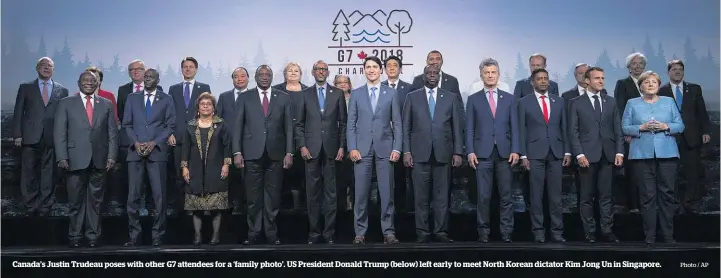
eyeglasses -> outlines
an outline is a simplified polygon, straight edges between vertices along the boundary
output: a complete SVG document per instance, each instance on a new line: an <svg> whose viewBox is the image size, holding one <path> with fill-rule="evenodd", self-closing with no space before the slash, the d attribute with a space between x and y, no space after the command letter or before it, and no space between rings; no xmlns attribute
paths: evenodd
<svg viewBox="0 0 721 278"><path fill-rule="evenodd" d="M313 68L313 70L320 71L328 71L328 68Z"/></svg>

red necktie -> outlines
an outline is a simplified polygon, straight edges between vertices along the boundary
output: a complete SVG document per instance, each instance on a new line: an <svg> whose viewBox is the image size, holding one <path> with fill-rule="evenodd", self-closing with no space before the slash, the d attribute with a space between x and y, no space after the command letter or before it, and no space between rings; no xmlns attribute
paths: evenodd
<svg viewBox="0 0 721 278"><path fill-rule="evenodd" d="M265 91L263 91L262 94L263 94L263 98L262 102L264 114L267 118L268 115L269 105L269 100L267 96L267 92Z"/></svg>
<svg viewBox="0 0 721 278"><path fill-rule="evenodd" d="M547 102L545 100L546 96L542 96L540 97L543 103L543 107L542 111L543 113L544 119L547 125L549 122L549 111Z"/></svg>
<svg viewBox="0 0 721 278"><path fill-rule="evenodd" d="M92 126L93 113L92 98L91 96L86 96L86 100L87 99L85 107L87 116L90 124Z"/></svg>

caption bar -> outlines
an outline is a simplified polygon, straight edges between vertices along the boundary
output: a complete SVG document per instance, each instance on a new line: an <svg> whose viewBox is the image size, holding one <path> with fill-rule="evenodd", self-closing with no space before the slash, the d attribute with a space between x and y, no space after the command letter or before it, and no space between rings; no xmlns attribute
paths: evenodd
<svg viewBox="0 0 721 278"><path fill-rule="evenodd" d="M658 262L608 261L538 261L534 262L512 261L488 261L466 262L442 261L388 261L384 262L374 261L144 261L113 262L69 261L13 261L12 266L18 268L101 268L105 269L120 268L242 268L259 269L282 268L377 268L381 269L398 268L523 268L591 268L595 269L608 268L629 268L636 269L659 268L664 267ZM706 267L709 263L681 263L678 267Z"/></svg>

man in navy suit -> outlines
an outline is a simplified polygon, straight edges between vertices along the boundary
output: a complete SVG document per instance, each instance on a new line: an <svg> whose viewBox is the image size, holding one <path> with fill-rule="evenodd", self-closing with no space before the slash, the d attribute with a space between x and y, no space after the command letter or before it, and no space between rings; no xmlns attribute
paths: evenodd
<svg viewBox="0 0 721 278"><path fill-rule="evenodd" d="M221 93L218 99L218 107L216 112L218 116L226 120L230 124L225 126L232 131L235 126L233 121L236 119L237 107L242 99L241 95L248 90L249 76L247 70L243 67L237 67L231 75L234 88L228 91ZM229 191L229 197L233 207L233 214L238 214L244 211L245 197L245 189L243 185L242 169L232 166L228 176L230 186Z"/></svg>
<svg viewBox="0 0 721 278"><path fill-rule="evenodd" d="M534 92L521 99L518 104L519 122L519 135L521 162L524 169L529 170L531 209L531 222L535 243L545 243L545 237L543 203L544 190L548 197L549 212L551 220L551 241L561 243L566 241L563 237L563 219L561 199L562 181L562 167L570 165L571 152L566 131L567 125L565 104L560 96L548 93L549 85L548 72L544 69L540 68L533 71L531 76Z"/></svg>
<svg viewBox="0 0 721 278"><path fill-rule="evenodd" d="M401 108L401 114L403 110L406 96L413 90L413 85L406 82L400 79L400 74L402 74L402 60L396 56L388 56L384 62L385 72L388 78L387 80L381 83L396 90L397 95L397 99ZM408 211L413 211L413 192L411 188L411 177L410 170L406 169L402 163L396 163L394 170L396 174L394 176L394 198L399 207Z"/></svg>
<svg viewBox="0 0 721 278"><path fill-rule="evenodd" d="M128 138L133 143L129 148L127 158L129 182L128 201L127 206L129 225L129 241L125 243L125 247L132 247L140 244L141 228L138 211L144 185L143 178L147 171L154 201L156 206L152 230L153 246L162 245L162 240L165 233L166 221L166 213L165 198L167 162L169 150L168 139L175 129L176 115L172 97L157 90L157 85L160 79L158 71L154 69L148 69L144 75L145 90L141 93L133 93L128 96L123 121L123 127Z"/></svg>
<svg viewBox="0 0 721 278"><path fill-rule="evenodd" d="M569 128L568 133L573 152L578 162L581 184L579 197L580 201L580 214L584 229L587 242L594 243L596 239L596 222L594 218L594 197L598 191L598 198L601 229L604 240L616 243L620 240L612 233L613 219L612 180L613 176L612 165L621 166L623 162L623 136L621 128L621 113L617 108L615 98L602 94L605 79L603 69L596 67L591 67L584 74L586 81L586 94L572 99L568 107Z"/></svg>
<svg viewBox="0 0 721 278"><path fill-rule="evenodd" d="M355 163L355 202L354 207L355 225L355 233L354 244L364 244L368 225L368 205L371 188L372 168L375 164L381 207L381 227L384 237L384 244L395 244L399 243L395 235L394 221L395 211L392 195L393 163L399 160L402 147L402 127L400 106L396 99L396 91L392 88L381 84L380 79L382 68L381 60L376 56L366 57L364 64L364 72L368 83L352 91L348 107L347 137L351 160Z"/></svg>
<svg viewBox="0 0 721 278"><path fill-rule="evenodd" d="M184 132L187 128L187 122L195 118L197 113L196 108L197 99L200 94L206 92L211 93L209 85L196 81L195 78L198 68L198 61L192 57L185 57L181 62L181 67L183 78L182 82L170 86L169 90L169 94L173 99L175 109L176 121L176 126L175 130ZM185 181L182 175L180 164L180 160L183 136L175 137L173 133L168 139L168 143L173 149L171 154L172 158L169 170L171 179L169 180L171 187L168 191L168 206L172 215L179 211L183 210ZM173 132L180 134L180 132Z"/></svg>
<svg viewBox="0 0 721 278"><path fill-rule="evenodd" d="M532 95L534 92L534 87L532 84L532 77L530 77L525 79L517 81L513 93L517 101L527 95ZM545 56L539 53L532 54L529 59L529 66L531 73L538 69L545 69L547 65L546 63L547 59ZM558 84L554 81L548 80L549 86L548 91L549 95L559 96L559 91Z"/></svg>
<svg viewBox="0 0 721 278"><path fill-rule="evenodd" d="M458 167L462 164L463 142L461 111L463 106L450 92L437 88L440 70L437 65L427 65L424 70L425 74L423 78L425 82L424 88L411 92L406 99L403 111L403 161L405 166L411 168L414 182L413 189L416 197L415 206L415 218L417 239L417 243L426 243L430 241L431 230L435 241L444 242L454 242L448 236L449 182L450 166ZM433 214L433 222L432 231L429 224L429 208Z"/></svg>
<svg viewBox="0 0 721 278"><path fill-rule="evenodd" d="M504 242L511 242L514 225L514 217L512 191L512 184L513 178L512 167L518 163L519 157L519 139L517 106L512 94L497 88L500 73L497 61L493 59L487 59L482 61L480 68L484 89L470 96L467 105L466 136L465 140L469 165L476 170L477 202L477 223L478 241L484 243L488 242L490 230L490 203L494 181L497 181L498 191L500 198L500 222L501 237Z"/></svg>
<svg viewBox="0 0 721 278"><path fill-rule="evenodd" d="M242 243L246 245L257 244L262 228L268 243L279 245L282 243L278 240L276 219L280 206L280 198L283 175L283 169L288 169L292 166L294 146L293 141L293 119L290 96L283 91L271 88L273 73L268 65L261 65L256 69L255 78L257 87L242 94L238 104L232 139L232 151L234 155L234 164L239 168L245 168L245 178L247 205L248 238Z"/></svg>

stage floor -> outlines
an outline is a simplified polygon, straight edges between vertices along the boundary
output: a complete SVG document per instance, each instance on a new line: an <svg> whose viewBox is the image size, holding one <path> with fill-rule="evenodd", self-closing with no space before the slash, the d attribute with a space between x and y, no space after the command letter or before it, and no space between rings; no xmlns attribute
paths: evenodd
<svg viewBox="0 0 721 278"><path fill-rule="evenodd" d="M149 246L130 248L114 246L73 249L61 247L6 247L2 249L2 273L14 277L50 273L53 278L68 277L88 272L106 277L153 277L160 270L187 277L213 273L234 274L247 273L250 277L292 273L296 274L300 271L354 273L369 271L382 274L404 272L427 274L434 273L458 272L479 274L492 272L537 275L541 272L560 275L567 278L567 274L591 276L609 271L639 274L650 274L681 275L685 277L719 277L719 243L693 243L659 244L649 248L643 242L627 242L619 244L595 243L538 244L523 242L506 244L497 242L483 244L474 242L457 242L449 244L421 244L405 243L394 245L371 243L364 245L339 244L331 245L324 244L314 245L303 244L246 246L235 244L213 246L169 245L156 248ZM23 268L13 267L19 262L41 262L46 263L51 262L95 262L116 264L112 268L104 269L104 265L91 268L68 267L60 268ZM181 267L180 262L205 263L203 267L192 265ZM647 268L632 268L634 264L647 263ZM142 262L143 267L132 267L130 262ZM682 263L699 265L692 268L682 268ZM523 268L524 263L531 263L534 267ZM311 264L317 264L300 267L301 263ZM392 266L392 262L406 264ZM659 268L650 265L657 263ZM609 262L603 267L602 262Z"/></svg>

